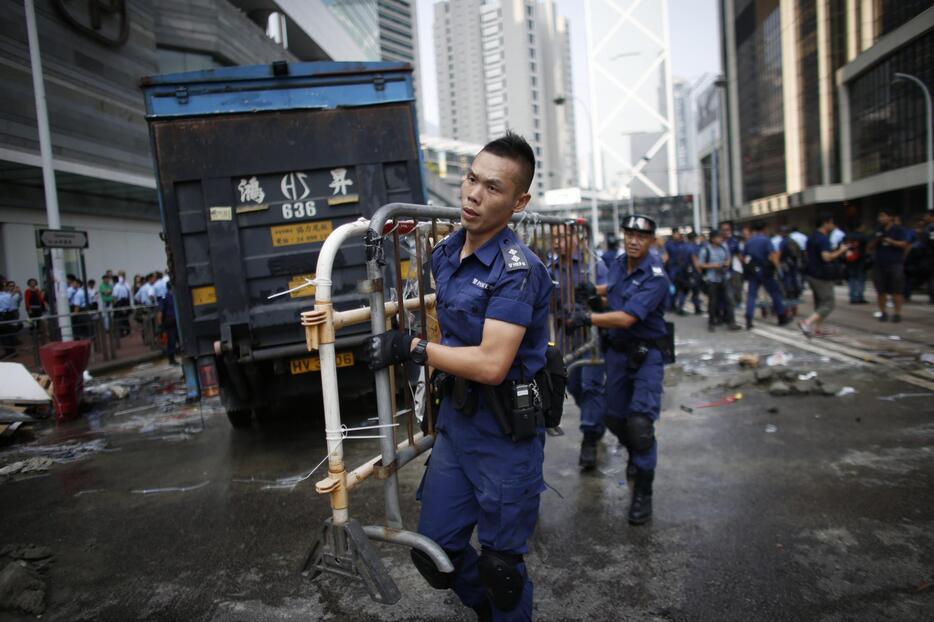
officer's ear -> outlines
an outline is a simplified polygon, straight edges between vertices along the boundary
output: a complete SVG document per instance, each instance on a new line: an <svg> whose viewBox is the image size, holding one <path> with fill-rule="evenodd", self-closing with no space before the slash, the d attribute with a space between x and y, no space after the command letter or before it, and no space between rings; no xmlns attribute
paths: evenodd
<svg viewBox="0 0 934 622"><path fill-rule="evenodd" d="M520 195L516 200L513 206L512 211L514 214L523 211L527 206L531 198L531 194L527 192Z"/></svg>

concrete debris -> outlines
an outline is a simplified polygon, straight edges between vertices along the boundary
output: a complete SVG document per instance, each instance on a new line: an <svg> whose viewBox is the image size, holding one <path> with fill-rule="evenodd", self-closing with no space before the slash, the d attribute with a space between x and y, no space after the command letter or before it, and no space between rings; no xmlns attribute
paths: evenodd
<svg viewBox="0 0 934 622"><path fill-rule="evenodd" d="M768 424L765 428L765 432L768 433L773 433L777 432L778 428L774 425L772 424Z"/></svg>
<svg viewBox="0 0 934 622"><path fill-rule="evenodd" d="M753 373L757 382L762 383L769 382L774 379L775 373L773 369L767 367L758 369Z"/></svg>
<svg viewBox="0 0 934 622"><path fill-rule="evenodd" d="M5 568L0 572L0 610L36 615L42 614L45 609L45 599L46 585L38 572L22 561L14 561L7 564Z"/></svg>
<svg viewBox="0 0 934 622"><path fill-rule="evenodd" d="M791 387L783 381L777 381L772 383L769 389L770 395L778 397L783 396L788 396L791 392Z"/></svg>
<svg viewBox="0 0 934 622"><path fill-rule="evenodd" d="M847 386L843 386L835 395L838 397L843 397L849 395L856 394L857 392L853 387Z"/></svg>
<svg viewBox="0 0 934 622"><path fill-rule="evenodd" d="M724 383L727 388L738 388L751 383L754 377L751 373L739 373L741 374L736 374L731 377Z"/></svg>
<svg viewBox="0 0 934 622"><path fill-rule="evenodd" d="M124 399L128 396L130 392L129 388L122 385L114 385L109 388L116 399Z"/></svg>
<svg viewBox="0 0 934 622"><path fill-rule="evenodd" d="M771 367L787 365L793 358L792 354L781 351L778 351L766 358L766 364Z"/></svg>
<svg viewBox="0 0 934 622"><path fill-rule="evenodd" d="M818 375L816 371L810 371L804 374L798 374L798 380L805 381L813 379Z"/></svg>
<svg viewBox="0 0 934 622"><path fill-rule="evenodd" d="M53 463L50 458L44 457L33 457L26 460L14 462L5 466L0 469L0 476L14 475L18 473L23 474L33 472L46 472Z"/></svg>
<svg viewBox="0 0 934 622"><path fill-rule="evenodd" d="M738 362L741 367L750 368L758 368L760 364L760 356L757 354L741 354L738 359Z"/></svg>
<svg viewBox="0 0 934 622"><path fill-rule="evenodd" d="M820 393L825 396L835 396L841 391L841 387L837 385L830 383L825 383L820 386Z"/></svg>
<svg viewBox="0 0 934 622"><path fill-rule="evenodd" d="M801 380L791 383L790 390L792 394L801 395L807 395L815 392L815 390L819 391L820 387L815 383L811 381L799 381Z"/></svg>
<svg viewBox="0 0 934 622"><path fill-rule="evenodd" d="M930 365L934 365L934 353L927 353L927 352L919 355L920 362Z"/></svg>

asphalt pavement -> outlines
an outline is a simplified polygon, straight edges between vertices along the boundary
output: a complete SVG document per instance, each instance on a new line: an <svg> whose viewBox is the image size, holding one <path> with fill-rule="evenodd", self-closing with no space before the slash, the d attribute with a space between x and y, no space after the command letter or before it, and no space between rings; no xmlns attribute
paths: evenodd
<svg viewBox="0 0 934 622"><path fill-rule="evenodd" d="M760 321L761 331L708 334L704 317L677 317L678 363L667 369L652 523L637 528L626 523L625 453L609 434L600 445L598 470L582 474L577 467L579 413L571 401L566 409L563 437L548 437L541 514L527 561L535 586L535 617L542 620L922 620L934 612L934 383L917 355L934 351L934 307L911 305L902 324L879 326L866 304L849 310L842 301L835 334L806 344L799 334ZM41 574L46 587L44 620L473 620L451 593L432 590L413 569L406 550L393 545L376 545L404 597L391 607L371 602L362 586L333 575L310 581L298 574L306 553L329 510L327 499L314 493L321 472L295 483L325 456L323 424L314 407L246 431L233 431L216 403L184 404L178 368L144 366L121 377L100 378L95 383L124 382L132 389L128 399L98 402L90 414L72 425L43 427L34 443L0 449L0 467L29 454L56 458L46 471L0 478L0 546L33 544L52 553ZM368 481L350 494L350 514L364 524L380 524L383 511L382 485ZM399 471L405 526L414 529L419 511L413 496L423 470L423 458ZM353 425L372 415L372 399L341 396L346 423ZM345 442L346 462L353 467L375 454L376 440ZM759 370L739 367L740 355L759 355ZM779 380L793 393L779 398L769 393ZM0 612L0 621L35 618Z"/></svg>

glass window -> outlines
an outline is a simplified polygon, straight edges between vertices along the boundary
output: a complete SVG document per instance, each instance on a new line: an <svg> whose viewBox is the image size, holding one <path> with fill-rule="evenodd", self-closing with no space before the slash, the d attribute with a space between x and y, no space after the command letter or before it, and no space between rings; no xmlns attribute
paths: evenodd
<svg viewBox="0 0 934 622"><path fill-rule="evenodd" d="M926 127L924 94L919 86L911 82L900 81L893 84L894 73L901 72L914 75L928 85L934 85L934 30L931 30L881 61L853 80L849 88L853 167L853 178L858 179L926 161Z"/></svg>

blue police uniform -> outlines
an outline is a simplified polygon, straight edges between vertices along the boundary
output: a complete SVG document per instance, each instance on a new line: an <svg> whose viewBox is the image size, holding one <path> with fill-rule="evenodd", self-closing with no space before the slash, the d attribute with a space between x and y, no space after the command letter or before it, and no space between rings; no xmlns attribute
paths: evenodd
<svg viewBox="0 0 934 622"><path fill-rule="evenodd" d="M678 290L675 303L675 307L679 313L682 311L689 293L696 313L700 313L701 304L700 297L699 277L693 286L680 287ZM686 241L681 244L681 255L678 260L683 272L689 272L693 270L693 259L698 256L700 248L695 242Z"/></svg>
<svg viewBox="0 0 934 622"><path fill-rule="evenodd" d="M784 317L785 311L781 289L775 277L775 269L768 256L774 252L772 242L763 234L757 233L752 235L746 244L745 254L749 259L753 269L748 278L748 288L746 310L747 322L750 322L754 315L759 287L764 287L772 301L774 312L780 320Z"/></svg>
<svg viewBox="0 0 934 622"><path fill-rule="evenodd" d="M654 421L659 420L664 371L662 353L656 348L649 349L644 361L637 369L631 371L627 354L614 347L606 352L607 374L606 393L608 397L605 414L607 426L620 436L629 449L631 463L639 470L654 471L657 460L657 442L653 440L650 448L640 450L632 446L618 430L626 430L628 417L640 414ZM609 271L607 300L610 311L622 311L637 318L638 322L628 329L609 329L609 337L611 344L623 344L637 340L656 340L665 337L667 333L664 317L664 307L669 285L662 262L657 256L647 253L635 270L629 272L625 254L620 256Z"/></svg>
<svg viewBox="0 0 934 622"><path fill-rule="evenodd" d="M515 442L505 435L480 393L475 412L465 414L455 409L451 397L443 398L438 416L436 440L417 497L423 503L418 529L447 551L455 567L453 589L466 606L482 610L490 600L481 578L481 557L469 543L475 526L482 549L511 556L524 584L519 606L503 612L491 603L493 620L531 620L533 587L520 556L528 552L527 542L534 529L538 514L540 493L545 489L542 470L545 435L542 427L534 438ZM544 366L548 335L548 312L552 284L546 268L507 226L470 256L460 259L466 233L462 228L437 245L431 257L436 284L437 312L442 334L442 344L455 347L480 345L486 318L522 325L527 329L506 379L530 381Z"/></svg>
<svg viewBox="0 0 934 622"><path fill-rule="evenodd" d="M580 366L570 370L566 388L573 397L580 410L581 417L580 428L581 432L595 434L598 438L604 434L603 416L605 405L605 364ZM561 291L573 291L581 281L589 281L589 274L581 267L580 255L577 251L572 258L570 285L566 283L569 277L560 262L560 258L556 258L552 265L552 272ZM567 354L583 344L589 336L585 337L583 331L575 331L574 335L569 336L560 342L563 354ZM559 309L556 315L557 334L564 335L564 322L571 317L576 309L572 308ZM598 259L596 263L596 285L606 284L608 271L605 263Z"/></svg>

